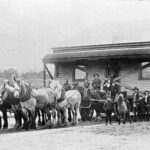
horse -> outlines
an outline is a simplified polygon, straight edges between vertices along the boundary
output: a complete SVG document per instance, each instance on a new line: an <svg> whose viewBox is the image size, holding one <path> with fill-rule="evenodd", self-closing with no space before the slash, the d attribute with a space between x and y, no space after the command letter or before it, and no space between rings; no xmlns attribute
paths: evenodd
<svg viewBox="0 0 150 150"><path fill-rule="evenodd" d="M41 110L43 115L43 117L42 117L44 122L43 123L44 126L45 122L45 116L46 114L48 118L48 122L46 123L46 127L51 127L53 123L52 122L55 122L53 118L53 120L51 123L52 116L54 118L55 118L56 120L54 110L56 106L55 94L50 88L46 88L46 87L44 88L36 89L32 89L31 95L35 98L36 98L36 109L37 111Z"/></svg>
<svg viewBox="0 0 150 150"><path fill-rule="evenodd" d="M2 126L1 115L0 118L0 129L3 128L3 129L7 129L8 127L8 121L7 110L11 110L11 108L12 108L10 104L6 102L5 102L1 104L0 105L0 109L2 113L4 123L3 124ZM2 98L2 95L0 95L0 99ZM2 100L0 100L0 101L1 101Z"/></svg>
<svg viewBox="0 0 150 150"><path fill-rule="evenodd" d="M73 120L72 124L75 125L79 124L78 123L78 117L80 113L79 111L81 100L81 95L79 91L77 90L71 90L64 92L64 91L61 84L60 84L58 80L52 80L50 84L49 85L50 88L55 94L56 99L57 103L57 107L55 107L59 110L63 110L64 118L64 126L68 126L68 108L71 108L71 111L73 116ZM59 114L58 117L59 121L61 121L60 118Z"/></svg>
<svg viewBox="0 0 150 150"><path fill-rule="evenodd" d="M17 103L20 107L21 113L24 120L23 129L27 130L30 129L36 129L35 116L35 114L36 100L37 99L32 96L31 97L31 92L32 90L29 84L24 81L20 79L16 79L14 76L13 79L12 86L10 86L6 81L5 85L5 89L12 94L12 95L15 99L16 101L16 105Z"/></svg>
<svg viewBox="0 0 150 150"><path fill-rule="evenodd" d="M6 128L7 130L8 126L7 111L7 110L11 110L9 111L14 113L15 121L16 121L15 128L19 129L20 127L21 129L22 124L22 120L21 111L19 110L17 105L16 104L17 100L12 96L12 92L11 94L10 92L6 90L5 85L5 84L1 86L0 89L0 109L2 109L3 115L4 118L5 116L3 128Z"/></svg>
<svg viewBox="0 0 150 150"><path fill-rule="evenodd" d="M122 121L124 125L126 122L126 118L129 113L129 110L126 102L125 101L124 96L121 92L115 100L117 101L115 101L117 104L117 108L116 112L117 110L118 120L118 124L122 123L120 122ZM130 122L131 124L131 120L130 118Z"/></svg>

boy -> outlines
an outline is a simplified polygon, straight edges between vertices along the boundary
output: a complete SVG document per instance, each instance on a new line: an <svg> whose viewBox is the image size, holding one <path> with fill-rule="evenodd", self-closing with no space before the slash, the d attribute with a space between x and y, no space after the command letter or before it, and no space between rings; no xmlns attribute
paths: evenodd
<svg viewBox="0 0 150 150"><path fill-rule="evenodd" d="M111 97L107 97L107 100L104 104L104 109L106 113L106 125L107 125L109 120L110 124L111 126L112 124L111 123L112 119L111 121L111 114L112 116L114 102L112 101Z"/></svg>

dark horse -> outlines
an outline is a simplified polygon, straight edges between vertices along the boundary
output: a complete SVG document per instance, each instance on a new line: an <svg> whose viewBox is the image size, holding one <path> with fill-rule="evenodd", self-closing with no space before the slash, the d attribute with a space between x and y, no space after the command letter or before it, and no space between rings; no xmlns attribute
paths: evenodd
<svg viewBox="0 0 150 150"><path fill-rule="evenodd" d="M0 109L2 113L4 124L3 122L3 126L2 124L1 115L0 118L0 129L3 128L3 129L7 129L8 127L8 120L7 111L11 109L11 105L6 102L2 104L0 104Z"/></svg>
<svg viewBox="0 0 150 150"><path fill-rule="evenodd" d="M13 95L9 93L5 88L5 83L4 86L2 86L0 90L1 90L0 93L0 100L1 104L0 105L0 110L2 111L3 115L4 123L3 128L6 129L8 128L8 119L7 112L8 110L13 111L15 117L16 123L16 125L14 125L18 128L21 127L22 123L21 119L21 115L20 110L16 109L16 107L13 107L12 104L14 101L16 104L16 100L11 96ZM0 129L2 125L1 124L1 120L0 123Z"/></svg>
<svg viewBox="0 0 150 150"><path fill-rule="evenodd" d="M36 100L35 98L31 96L31 90L30 85L25 82L22 80L16 80L15 77L11 87L6 81L4 88L7 94L10 93L13 98L11 100L10 104L15 105L13 104L12 104L15 100L15 104L19 106L20 111L21 109L21 114L23 118L24 122L23 127L23 129L29 130L27 129L34 129L36 128L35 119L35 114ZM6 101L6 97L5 100L3 97L3 101Z"/></svg>

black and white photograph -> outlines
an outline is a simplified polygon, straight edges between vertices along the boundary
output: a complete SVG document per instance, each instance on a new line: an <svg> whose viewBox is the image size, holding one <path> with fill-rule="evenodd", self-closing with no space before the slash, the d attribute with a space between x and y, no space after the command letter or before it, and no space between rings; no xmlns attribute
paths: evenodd
<svg viewBox="0 0 150 150"><path fill-rule="evenodd" d="M150 149L150 0L0 0L0 150L146 150Z"/></svg>

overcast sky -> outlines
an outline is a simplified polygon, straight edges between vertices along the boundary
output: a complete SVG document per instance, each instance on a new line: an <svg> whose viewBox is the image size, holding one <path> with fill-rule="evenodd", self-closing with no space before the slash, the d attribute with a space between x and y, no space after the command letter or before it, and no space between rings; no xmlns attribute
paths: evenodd
<svg viewBox="0 0 150 150"><path fill-rule="evenodd" d="M86 28L91 26L95 24L99 24L109 22L118 22L140 20L150 20L150 1L141 1L135 0L123 1L107 0L103 1L99 0L0 0L0 69L4 69L13 68L17 69L19 72L33 70L42 70L42 57L46 54L50 52L51 48L56 46L60 43L81 32Z"/></svg>

